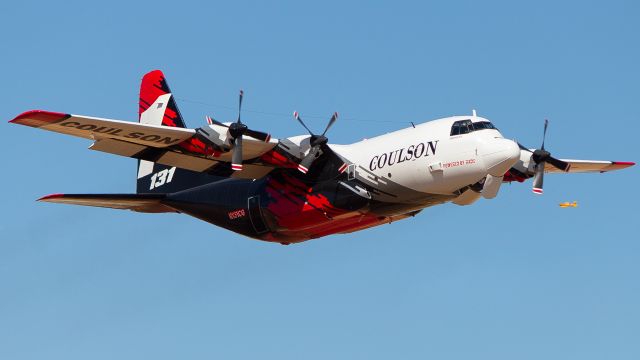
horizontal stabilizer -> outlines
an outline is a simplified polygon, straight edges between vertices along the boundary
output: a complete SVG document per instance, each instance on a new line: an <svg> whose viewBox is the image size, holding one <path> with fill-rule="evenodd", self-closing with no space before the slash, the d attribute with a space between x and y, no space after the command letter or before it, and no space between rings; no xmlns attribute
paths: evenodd
<svg viewBox="0 0 640 360"><path fill-rule="evenodd" d="M151 213L156 213L177 212L176 210L161 203L166 196L165 194L54 194L41 197L38 201L97 207L130 210L138 212Z"/></svg>

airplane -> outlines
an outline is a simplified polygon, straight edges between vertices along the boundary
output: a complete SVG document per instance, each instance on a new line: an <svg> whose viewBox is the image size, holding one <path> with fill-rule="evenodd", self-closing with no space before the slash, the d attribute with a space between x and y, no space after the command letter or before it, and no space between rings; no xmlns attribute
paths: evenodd
<svg viewBox="0 0 640 360"><path fill-rule="evenodd" d="M575 208L579 205L577 205L577 201L572 202L574 203L568 202L564 202L559 204L560 207L563 208L567 208L571 207Z"/></svg>
<svg viewBox="0 0 640 360"><path fill-rule="evenodd" d="M312 132L296 111L293 117L309 134L274 140L267 132L254 130L241 121L243 91L239 93L238 116L235 122L223 123L207 115L207 123L196 129L187 128L163 73L155 69L142 77L139 104L139 122L132 122L38 110L26 111L9 122L92 140L89 149L138 159L136 194L54 194L42 197L39 201L129 210L145 213L183 213L251 238L286 245L334 234L345 234L412 217L429 207L450 202L463 206L471 205L481 198L493 200L504 182L522 182L533 177L533 193L542 195L544 173L574 173L615 171L635 165L631 162L558 159L544 148L548 123L545 119L542 146L533 150L507 138L487 119L473 114L438 119L347 145L329 144L327 133L339 116L334 112L322 133Z"/></svg>

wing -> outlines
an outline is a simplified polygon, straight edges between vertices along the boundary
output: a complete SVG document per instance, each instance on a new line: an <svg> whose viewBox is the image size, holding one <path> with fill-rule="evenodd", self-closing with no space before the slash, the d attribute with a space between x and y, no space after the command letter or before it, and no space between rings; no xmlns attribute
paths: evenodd
<svg viewBox="0 0 640 360"><path fill-rule="evenodd" d="M634 166L634 162L609 161L597 160L586 160L564 159L559 159L566 162L570 165L568 173L600 173L619 170L629 167ZM532 150L522 149L520 159L505 175L503 181L509 182L513 181L522 182L534 176L535 172L535 163L532 159ZM566 173L550 164L550 163L545 163L545 173Z"/></svg>
<svg viewBox="0 0 640 360"><path fill-rule="evenodd" d="M9 122L12 123L94 140L89 149L145 160L198 172L230 175L231 171L225 171L230 168L231 154L228 148L210 146L199 140L194 129L147 124L38 110L23 113ZM248 161L243 171L237 173L237 177L254 178L263 176L275 167L271 164L255 160L273 149L278 143L277 139L258 140L245 135L243 145L243 159Z"/></svg>
<svg viewBox="0 0 640 360"><path fill-rule="evenodd" d="M611 171L620 170L635 165L635 163L631 162L609 161L587 160L560 159L570 164L569 173L585 173L596 172L601 173ZM550 173L565 173L547 163L545 166L545 172Z"/></svg>
<svg viewBox="0 0 640 360"><path fill-rule="evenodd" d="M195 134L194 130L175 127L160 126L116 120L106 119L77 115L58 113L39 110L32 110L19 115L9 122L13 123L84 138L89 139L115 139L146 146L158 148L164 148L177 144L190 138Z"/></svg>

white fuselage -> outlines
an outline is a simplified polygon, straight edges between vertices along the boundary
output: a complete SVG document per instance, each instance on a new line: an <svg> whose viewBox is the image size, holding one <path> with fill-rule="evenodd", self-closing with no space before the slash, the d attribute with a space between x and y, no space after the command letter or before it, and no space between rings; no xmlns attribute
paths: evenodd
<svg viewBox="0 0 640 360"><path fill-rule="evenodd" d="M459 134L452 134L452 125L459 122L490 124L488 120L480 117L466 116L456 116L432 121L347 145L330 145L335 152L355 164L358 178L367 181L375 187L383 190L391 183L422 193L451 195L463 187L477 183L490 175L501 178L520 157L520 150L514 141L504 139L501 133L492 126Z"/></svg>

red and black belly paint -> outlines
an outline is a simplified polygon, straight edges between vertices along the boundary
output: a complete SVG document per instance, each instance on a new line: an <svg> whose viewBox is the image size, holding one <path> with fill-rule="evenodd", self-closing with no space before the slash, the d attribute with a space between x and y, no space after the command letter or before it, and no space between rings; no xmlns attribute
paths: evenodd
<svg viewBox="0 0 640 360"><path fill-rule="evenodd" d="M252 238L268 241L286 243L299 242L331 234L351 231L380 224L389 221L384 217L379 217L368 212L369 200L340 185L340 181L349 181L345 179L333 179L309 184L304 181L304 177L298 174L296 170L280 169L259 180L225 179L167 195L163 203L179 211Z"/></svg>

